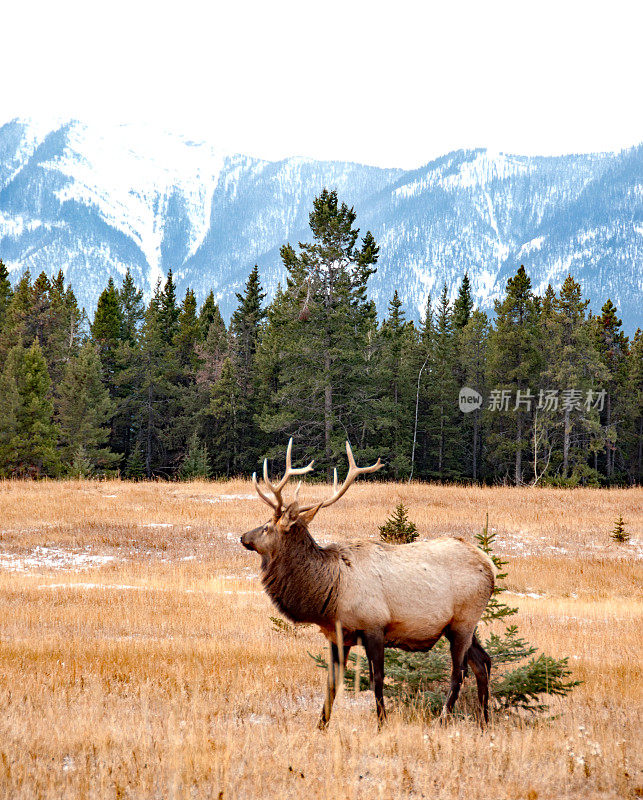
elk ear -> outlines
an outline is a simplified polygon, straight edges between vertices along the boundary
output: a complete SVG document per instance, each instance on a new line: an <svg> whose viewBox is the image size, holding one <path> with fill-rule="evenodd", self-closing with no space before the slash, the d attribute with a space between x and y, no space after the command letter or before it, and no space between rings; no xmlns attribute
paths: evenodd
<svg viewBox="0 0 643 800"><path fill-rule="evenodd" d="M293 502L283 512L279 521L279 527L285 532L289 531L292 526L297 520L299 516L299 507L297 503Z"/></svg>
<svg viewBox="0 0 643 800"><path fill-rule="evenodd" d="M307 511L300 514L298 520L301 524L307 527L314 518L317 513L323 505L323 500L321 503Z"/></svg>

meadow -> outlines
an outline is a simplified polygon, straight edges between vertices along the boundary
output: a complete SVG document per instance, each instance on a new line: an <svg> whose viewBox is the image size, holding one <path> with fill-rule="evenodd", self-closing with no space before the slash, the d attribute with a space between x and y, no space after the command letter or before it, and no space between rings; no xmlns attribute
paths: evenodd
<svg viewBox="0 0 643 800"><path fill-rule="evenodd" d="M641 768L643 493L641 489L569 490L357 483L339 503L317 515L310 532L322 543L373 537L401 498L423 539L448 533L473 538L489 513L489 525L497 534L497 552L508 560L507 602L520 608L514 620L526 638L552 657L569 656L574 678L583 681L567 698L552 701L548 712L533 719L494 715L489 729L482 733L473 720L457 719L444 726L390 708L388 725L378 735L371 692L339 695L327 733L315 729L324 696L325 675L307 654L322 651L325 641L312 626L280 634L269 619L274 612L258 581L259 558L240 547L239 535L268 518L267 510L245 480L221 483L33 482L0 482L0 798L348 798L629 798L643 795ZM609 534L620 513L633 537L628 544L613 543ZM301 489L305 500L324 497L330 488L314 484Z"/></svg>

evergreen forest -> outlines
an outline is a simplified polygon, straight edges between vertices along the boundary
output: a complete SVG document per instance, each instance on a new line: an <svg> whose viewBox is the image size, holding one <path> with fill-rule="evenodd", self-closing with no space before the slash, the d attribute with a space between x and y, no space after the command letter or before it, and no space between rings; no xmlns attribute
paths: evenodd
<svg viewBox="0 0 643 800"><path fill-rule="evenodd" d="M355 210L339 200L335 191L324 190L312 203L309 241L280 248L287 279L268 305L257 266L251 272L227 326L211 291L200 308L191 289L178 298L173 275L158 284L148 304L128 272L118 284L110 277L90 322L60 270L54 278L24 272L14 286L0 260L0 475L6 477L96 477L118 475L130 479L248 476L266 456L278 471L291 435L297 462L316 460L315 476L326 478L345 461L344 440L350 440L358 463L385 462L381 478L573 486L641 483L643 452L643 333L638 329L631 340L624 334L617 309L607 297L599 314L590 313L579 283L570 274L558 292L550 286L538 297L522 265L509 280L491 318L475 307L468 275L429 298L419 326L409 319L397 292L379 314L368 293L368 281L378 267L379 248L369 231L361 239Z"/></svg>

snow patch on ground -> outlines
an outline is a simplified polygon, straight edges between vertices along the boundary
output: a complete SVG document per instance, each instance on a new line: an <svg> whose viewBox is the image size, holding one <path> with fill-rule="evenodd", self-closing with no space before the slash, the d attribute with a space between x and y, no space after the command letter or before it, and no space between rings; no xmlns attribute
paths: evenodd
<svg viewBox="0 0 643 800"><path fill-rule="evenodd" d="M256 500L258 499L257 495L251 494L225 494L212 498L193 498L200 502L215 504L222 502L227 502L235 500Z"/></svg>
<svg viewBox="0 0 643 800"><path fill-rule="evenodd" d="M138 526L144 528L170 528L174 527L174 523L167 523L161 522L157 523L138 523Z"/></svg>
<svg viewBox="0 0 643 800"><path fill-rule="evenodd" d="M0 569L19 572L27 572L39 569L80 570L99 567L116 561L115 556L93 554L86 552L71 552L58 547L35 546L28 554L0 553Z"/></svg>

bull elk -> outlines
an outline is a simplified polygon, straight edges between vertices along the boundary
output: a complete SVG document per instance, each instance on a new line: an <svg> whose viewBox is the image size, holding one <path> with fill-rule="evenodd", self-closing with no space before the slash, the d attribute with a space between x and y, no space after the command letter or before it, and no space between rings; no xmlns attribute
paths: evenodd
<svg viewBox="0 0 643 800"><path fill-rule="evenodd" d="M287 447L285 472L278 483L272 484L264 461L264 489L253 473L253 484L261 499L273 509L272 519L240 537L244 547L261 555L261 578L265 590L278 609L293 622L316 623L330 643L331 660L328 673L327 694L318 727L328 726L338 681L351 647L360 640L365 649L376 702L378 726L386 719L383 695L385 646L411 651L429 651L443 635L449 640L452 665L450 689L442 712L443 716L452 711L469 663L474 673L482 715L488 721L489 680L491 660L475 636L475 628L493 592L496 570L491 560L482 550L459 538L443 537L428 541L399 545L370 542L319 546L307 530L316 513L339 500L359 475L374 472L382 466L381 461L362 469L356 465L349 443L345 443L350 470L340 487L335 469L333 496L317 504L302 506L298 504L299 483L293 502L284 503L283 490L291 476L308 474L314 465L293 469L291 462L292 438Z"/></svg>

